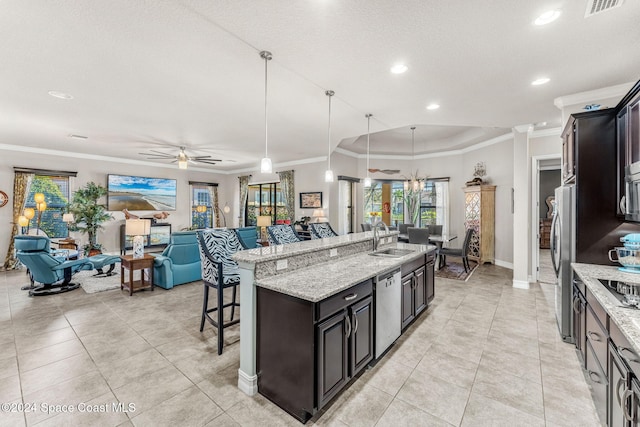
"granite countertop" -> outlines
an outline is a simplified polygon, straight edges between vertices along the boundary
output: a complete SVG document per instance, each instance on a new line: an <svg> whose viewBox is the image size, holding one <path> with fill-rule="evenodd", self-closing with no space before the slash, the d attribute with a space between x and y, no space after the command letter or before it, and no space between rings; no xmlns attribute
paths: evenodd
<svg viewBox="0 0 640 427"><path fill-rule="evenodd" d="M325 239L314 239L283 245L276 245L259 248L240 251L236 253L233 257L237 262L256 263L276 260L302 254L315 252L319 250L334 248L361 242L373 239L373 232L362 232L338 236ZM399 231L390 231L386 234L383 229L379 235L384 237L397 235Z"/></svg>
<svg viewBox="0 0 640 427"><path fill-rule="evenodd" d="M620 281L631 283L640 283L640 275L631 273L620 272L617 267L589 264L573 263L572 267L587 287L609 315L612 321L614 321L624 335L629 341L639 355L640 353L640 310L622 307L620 303L603 284L596 279L604 279Z"/></svg>
<svg viewBox="0 0 640 427"><path fill-rule="evenodd" d="M368 279L389 271L424 254L436 250L436 245L420 245L404 243L398 243L389 245L380 246L379 250L391 247L414 250L415 252L396 258L371 256L367 252L355 254L344 258L340 258L305 268L286 273L257 280L255 285L313 302L317 302ZM356 233L360 234L369 234L369 240L371 237L370 233Z"/></svg>

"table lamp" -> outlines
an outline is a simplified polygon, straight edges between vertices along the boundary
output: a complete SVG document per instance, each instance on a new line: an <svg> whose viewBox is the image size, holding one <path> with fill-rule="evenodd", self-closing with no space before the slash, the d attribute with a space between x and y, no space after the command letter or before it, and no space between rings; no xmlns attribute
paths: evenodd
<svg viewBox="0 0 640 427"><path fill-rule="evenodd" d="M269 226L272 224L272 220L271 216L258 216L257 219L257 226L261 228L260 239L265 242L264 233L265 235L265 227Z"/></svg>
<svg viewBox="0 0 640 427"><path fill-rule="evenodd" d="M67 239L69 236L69 224L75 222L75 219L73 214L71 213L65 213L64 215L63 213L62 221L67 224Z"/></svg>
<svg viewBox="0 0 640 427"><path fill-rule="evenodd" d="M140 219L130 219L126 220L125 227L125 234L129 236L133 236L133 258L140 258L144 257L144 240L143 235L150 235L150 220Z"/></svg>
<svg viewBox="0 0 640 427"><path fill-rule="evenodd" d="M312 217L315 218L315 222L319 223L322 222L328 222L328 220L325 216L324 211L324 209L320 208L318 209L314 209L313 214L312 212Z"/></svg>

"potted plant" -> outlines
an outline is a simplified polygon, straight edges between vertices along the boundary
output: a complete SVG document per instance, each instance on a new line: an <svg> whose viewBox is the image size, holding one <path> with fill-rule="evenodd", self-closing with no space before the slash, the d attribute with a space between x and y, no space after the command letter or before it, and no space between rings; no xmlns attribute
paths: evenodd
<svg viewBox="0 0 640 427"><path fill-rule="evenodd" d="M88 243L83 246L85 255L90 256L101 252L101 245L97 243L97 233L102 227L102 223L113 218L111 214L107 213L105 206L97 203L99 199L107 194L106 188L93 182L89 182L82 188L74 192L72 201L68 207L68 211L74 215L74 222L70 224L69 228L73 231L77 231L88 234Z"/></svg>

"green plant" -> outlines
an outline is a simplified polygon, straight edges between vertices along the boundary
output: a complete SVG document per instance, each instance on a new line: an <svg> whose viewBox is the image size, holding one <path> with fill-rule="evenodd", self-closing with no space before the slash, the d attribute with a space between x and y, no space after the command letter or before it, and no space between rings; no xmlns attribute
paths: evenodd
<svg viewBox="0 0 640 427"><path fill-rule="evenodd" d="M70 230L88 234L88 243L83 247L86 255L92 250L101 250L101 245L97 243L97 232L103 228L101 224L113 218L111 214L107 213L105 206L97 203L99 199L107 194L106 188L93 182L89 182L82 188L74 192L72 200L68 207L68 211L74 215L75 222L69 225Z"/></svg>

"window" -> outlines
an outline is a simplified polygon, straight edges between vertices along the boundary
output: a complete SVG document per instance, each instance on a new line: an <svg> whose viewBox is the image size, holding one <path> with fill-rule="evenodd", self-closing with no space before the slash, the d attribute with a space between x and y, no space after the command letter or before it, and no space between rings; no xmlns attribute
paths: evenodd
<svg viewBox="0 0 640 427"><path fill-rule="evenodd" d="M416 226L423 227L430 225L442 225L445 233L448 228L448 178L439 178L425 181L424 186L415 205L418 213ZM391 185L390 199L391 226L412 221L405 202L406 195L404 188L404 181L373 181L371 187L364 189L364 222L370 222L373 216L381 217L384 203L382 199L383 189L383 184Z"/></svg>
<svg viewBox="0 0 640 427"><path fill-rule="evenodd" d="M31 218L29 226L34 229L38 227L38 219L40 216L39 228L51 238L68 237L68 231L67 224L62 221L62 216L65 211L69 201L69 176L34 175L25 203L25 208L32 208L36 211L34 218ZM42 193L45 197L46 208L42 213L38 212L34 196L37 193Z"/></svg>
<svg viewBox="0 0 640 427"><path fill-rule="evenodd" d="M253 226L257 225L257 216L271 216L273 224L290 222L289 215L285 202L284 197L280 183L273 183L269 184L264 184L248 186L248 191L247 204L245 212L245 226Z"/></svg>
<svg viewBox="0 0 640 427"><path fill-rule="evenodd" d="M214 190L215 185L203 183L190 183L191 187L191 198L192 202L191 215L191 228L196 229L212 228L215 227Z"/></svg>

